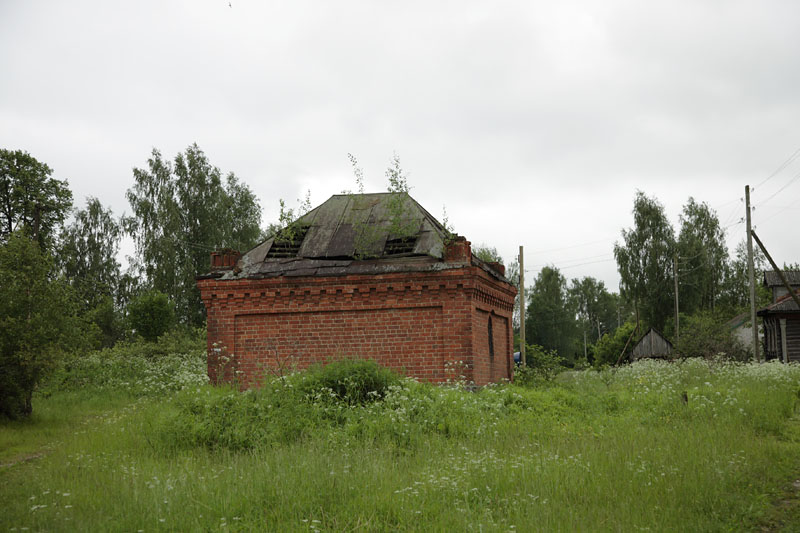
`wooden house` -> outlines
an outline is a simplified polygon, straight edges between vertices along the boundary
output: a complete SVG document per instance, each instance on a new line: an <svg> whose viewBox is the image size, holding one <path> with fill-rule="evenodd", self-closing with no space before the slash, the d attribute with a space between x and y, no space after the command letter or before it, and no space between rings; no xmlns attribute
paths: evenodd
<svg viewBox="0 0 800 533"><path fill-rule="evenodd" d="M774 303L784 296L789 294L789 292L783 283L776 271L765 271L763 278L763 285L770 289L772 296L772 302ZM784 270L783 272L791 288L796 291L800 288L800 271L790 271Z"/></svg>
<svg viewBox="0 0 800 533"><path fill-rule="evenodd" d="M778 297L773 303L757 312L762 319L763 329L763 349L766 360L776 359L786 362L800 362L800 308L784 287L783 295Z"/></svg>
<svg viewBox="0 0 800 533"><path fill-rule="evenodd" d="M651 327L639 340L633 348L631 354L631 359L635 361L643 358L660 359L672 359L673 355L673 347L671 342L655 329Z"/></svg>
<svg viewBox="0 0 800 533"><path fill-rule="evenodd" d="M410 376L435 382L462 378L480 385L512 378L513 356L512 314L516 289L504 276L504 267L498 263L487 263L472 255L468 240L452 235L407 193L337 194L243 256L229 251L212 256L212 272L198 277L198 285L207 311L208 369L212 381L228 379L235 375L244 386L256 385L267 374L305 368L312 364L343 357L368 358Z"/></svg>

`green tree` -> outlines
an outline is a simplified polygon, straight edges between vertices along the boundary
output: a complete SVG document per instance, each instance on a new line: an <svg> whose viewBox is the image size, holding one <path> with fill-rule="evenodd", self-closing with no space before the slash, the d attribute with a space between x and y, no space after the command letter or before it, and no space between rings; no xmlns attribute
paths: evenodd
<svg viewBox="0 0 800 533"><path fill-rule="evenodd" d="M724 320L710 312L703 311L690 316L682 318L681 334L675 348L678 354L683 357L700 357L709 358L721 355L733 359L743 361L748 359L749 353L741 342L735 338L734 334L725 324Z"/></svg>
<svg viewBox="0 0 800 533"><path fill-rule="evenodd" d="M128 319L134 332L149 342L154 342L171 328L175 320L174 306L166 294L155 290L151 290L143 293L132 300L128 306Z"/></svg>
<svg viewBox="0 0 800 533"><path fill-rule="evenodd" d="M603 335L601 339L597 342L594 348L594 363L595 367L600 367L604 365L614 365L618 362L625 362L629 357L637 338L630 337L636 328L634 322L627 322L614 331Z"/></svg>
<svg viewBox="0 0 800 533"><path fill-rule="evenodd" d="M529 339L532 344L540 345L546 350L555 350L559 356L568 362L575 361L577 336L576 311L568 296L567 281L556 267L544 266L536 278L534 284L529 293L526 314L526 344Z"/></svg>
<svg viewBox="0 0 800 533"><path fill-rule="evenodd" d="M261 236L260 224L261 212L256 196L230 172L224 180L219 169L211 165L200 148L195 143L175 157L172 163L164 159L159 151L154 148L146 169L133 169L135 184L126 194L134 215L124 220L125 229L134 237L137 253L134 265L144 276L148 286L167 294L175 303L180 322L194 326L203 325L204 312L194 277L210 269L210 251L222 248L246 250L255 245Z"/></svg>
<svg viewBox="0 0 800 533"><path fill-rule="evenodd" d="M18 230L8 235L5 243L0 246L0 322L0 414L12 418L26 417L32 413L32 394L36 386L66 350L79 346L83 339L82 334L83 330L77 317L70 287L63 281L53 278L53 259L23 230Z"/></svg>
<svg viewBox="0 0 800 533"><path fill-rule="evenodd" d="M66 182L51 178L52 170L45 164L40 162L26 152L0 149L0 244L5 243L15 231L25 229L37 240L44 251L51 251L58 228L64 221L72 204L72 194Z"/></svg>
<svg viewBox="0 0 800 533"><path fill-rule="evenodd" d="M577 310L577 316L581 331L587 333L587 338L597 342L603 334L616 329L618 318L617 310L618 299L607 290L603 281L588 276L581 279L573 279L568 290L569 297L573 303L573 307Z"/></svg>
<svg viewBox="0 0 800 533"><path fill-rule="evenodd" d="M622 296L633 304L637 327L642 323L662 330L666 319L673 311L673 279L672 268L675 245L674 231L666 217L663 206L654 198L648 198L642 191L637 191L633 209L634 228L622 231L623 244L615 243L614 252L621 280L620 284Z"/></svg>
<svg viewBox="0 0 800 533"><path fill-rule="evenodd" d="M690 315L698 311L713 311L722 293L727 265L728 253L723 231L716 214L706 203L698 203L690 197L680 216L681 227L677 244L679 260L679 285L681 310Z"/></svg>
<svg viewBox="0 0 800 533"><path fill-rule="evenodd" d="M727 263L720 304L725 308L726 313L730 315L749 309L750 299L746 240L742 240L736 247L734 257ZM772 296L770 290L762 285L764 271L769 269L767 260L762 251L754 244L753 251L756 291L756 307L764 307L770 303Z"/></svg>
<svg viewBox="0 0 800 533"><path fill-rule="evenodd" d="M104 209L101 203L95 198L89 197L86 208L77 211L73 221L62 229L59 240L60 245L57 260L58 267L76 291L84 310L95 308L103 301L116 295L120 276L120 265L117 260L121 232L120 223L114 218L110 209Z"/></svg>

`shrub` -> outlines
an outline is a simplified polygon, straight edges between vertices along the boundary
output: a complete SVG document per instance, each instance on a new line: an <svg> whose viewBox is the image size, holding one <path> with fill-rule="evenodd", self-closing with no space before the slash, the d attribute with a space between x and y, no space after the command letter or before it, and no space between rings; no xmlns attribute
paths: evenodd
<svg viewBox="0 0 800 533"><path fill-rule="evenodd" d="M680 329L680 337L676 345L676 350L682 357L699 357L710 358L720 355L733 360L744 361L749 357L749 353L735 337L730 329L720 320L714 317L711 313L702 312L685 318Z"/></svg>
<svg viewBox="0 0 800 533"><path fill-rule="evenodd" d="M630 322L626 322L612 333L606 333L596 344L594 350L594 365L598 368L607 365L613 365L620 361L626 361L629 357L635 343L635 339L629 339L635 328L634 324ZM619 359L624 349L626 353Z"/></svg>
<svg viewBox="0 0 800 533"><path fill-rule="evenodd" d="M168 345L159 350L158 357L153 357L152 349L156 344L139 341L132 343L120 343L115 347L67 357L62 360L52 375L42 384L41 392L46 395L58 391L77 391L86 389L123 391L134 396L156 396L169 392L208 383L206 370L205 349L184 345L181 350L170 350Z"/></svg>
<svg viewBox="0 0 800 533"><path fill-rule="evenodd" d="M392 371L379 365L375 361L366 359L346 359L330 363L324 366L315 366L310 369L302 385L302 389L306 392L315 393L326 389L332 391L336 398L350 405L363 404L383 398L389 387L399 383L399 377Z"/></svg>
<svg viewBox="0 0 800 533"><path fill-rule="evenodd" d="M156 290L152 290L143 293L128 304L128 318L131 326L136 333L149 342L154 342L171 328L175 320L174 304L169 299L167 295Z"/></svg>
<svg viewBox="0 0 800 533"><path fill-rule="evenodd" d="M518 365L515 369L515 382L519 385L531 385L542 382L552 381L559 372L565 368L562 366L563 360L555 350L547 350L538 345L526 345L526 366Z"/></svg>
<svg viewBox="0 0 800 533"><path fill-rule="evenodd" d="M124 327L119 313L114 305L113 299L109 296L102 297L97 306L89 310L85 315L85 319L88 323L93 334L91 341L94 348L110 348L123 337L124 331Z"/></svg>

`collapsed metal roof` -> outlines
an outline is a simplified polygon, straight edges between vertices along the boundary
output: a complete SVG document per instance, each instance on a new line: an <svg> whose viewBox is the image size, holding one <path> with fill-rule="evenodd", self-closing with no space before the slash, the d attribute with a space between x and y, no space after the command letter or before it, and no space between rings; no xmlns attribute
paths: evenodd
<svg viewBox="0 0 800 533"><path fill-rule="evenodd" d="M222 279L286 276L332 275L430 270L442 270L464 266L443 262L445 243L450 235L443 225L406 193L337 194L242 256L234 270L222 274ZM473 257L470 263L480 266L500 279L506 279L482 261Z"/></svg>

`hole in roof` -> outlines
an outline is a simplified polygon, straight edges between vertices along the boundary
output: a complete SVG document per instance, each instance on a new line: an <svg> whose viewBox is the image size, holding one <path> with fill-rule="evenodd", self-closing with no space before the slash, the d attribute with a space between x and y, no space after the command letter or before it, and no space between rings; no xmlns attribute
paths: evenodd
<svg viewBox="0 0 800 533"><path fill-rule="evenodd" d="M265 258L287 258L296 257L310 226L304 225L302 226L291 226L282 231L276 236L270 249Z"/></svg>
<svg viewBox="0 0 800 533"><path fill-rule="evenodd" d="M412 253L416 245L417 237L413 237L399 238L387 240L384 249L383 255L388 256L406 254Z"/></svg>

